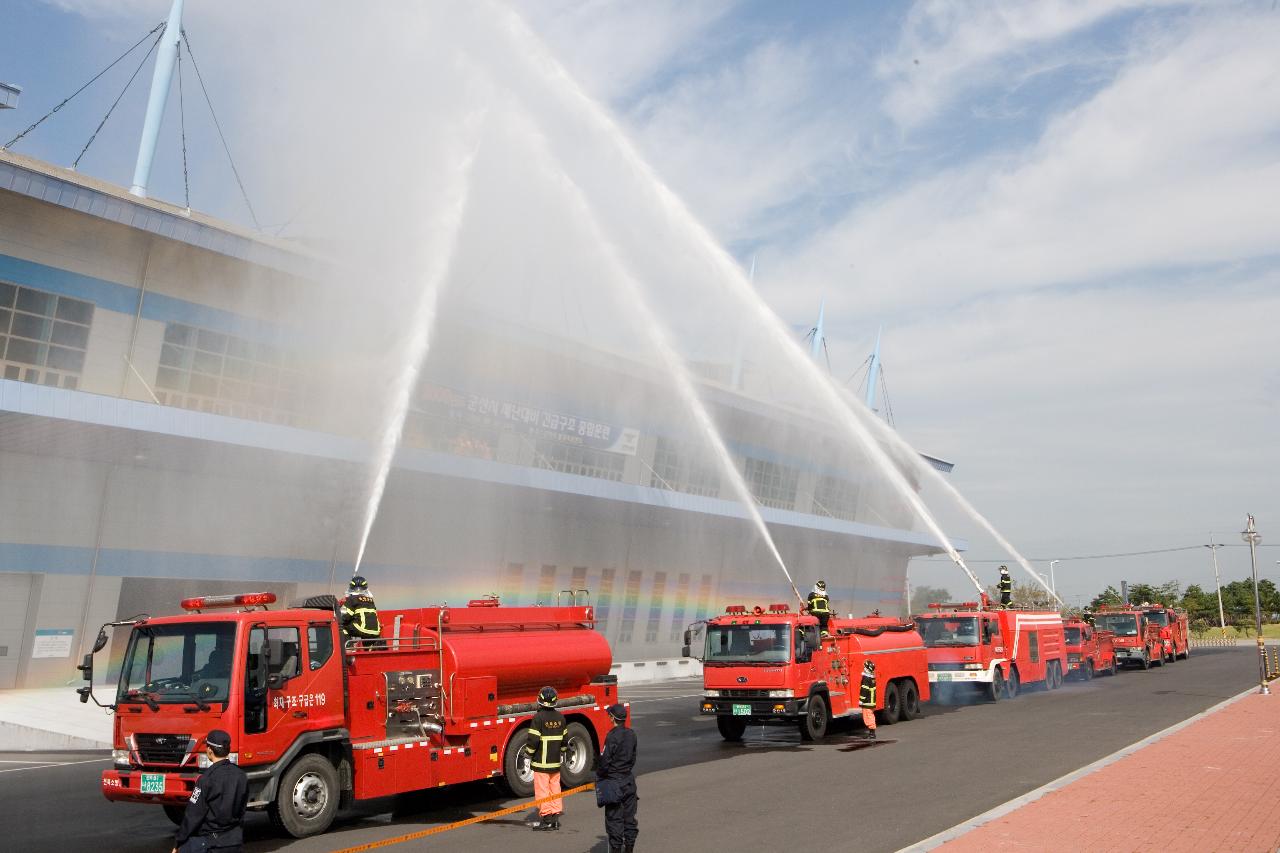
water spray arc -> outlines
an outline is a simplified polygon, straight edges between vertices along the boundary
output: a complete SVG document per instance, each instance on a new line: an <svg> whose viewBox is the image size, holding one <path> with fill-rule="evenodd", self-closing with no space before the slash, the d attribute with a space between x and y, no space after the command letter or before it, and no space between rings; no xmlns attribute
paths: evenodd
<svg viewBox="0 0 1280 853"><path fill-rule="evenodd" d="M659 319L646 298L640 282L630 273L614 245L601 230L585 194L580 187L558 164L553 171L587 228L593 245L601 249L620 282L641 326L675 382L679 395L695 419L705 438L712 448L722 471L728 478L734 492L783 573L795 597L803 605L806 600L801 596L748 486L736 465L705 403L697 391L689 369L671 341L667 328ZM538 146L538 153L549 161L553 159L545 143Z"/></svg>
<svg viewBox="0 0 1280 853"><path fill-rule="evenodd" d="M422 294L411 320L411 336L405 349L403 363L392 384L389 413L377 442L374 455L374 477L363 519L358 547L353 567L353 574L359 571L386 485L420 373L428 355L440 296L447 283L468 201L471 171L479 149L477 144L463 160L457 170L453 196L443 210L439 227L441 234L440 251L429 256Z"/></svg>

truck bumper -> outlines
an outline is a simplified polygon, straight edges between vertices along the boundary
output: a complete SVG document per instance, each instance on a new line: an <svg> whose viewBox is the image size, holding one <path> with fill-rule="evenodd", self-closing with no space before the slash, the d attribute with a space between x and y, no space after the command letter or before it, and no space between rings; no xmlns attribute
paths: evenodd
<svg viewBox="0 0 1280 853"><path fill-rule="evenodd" d="M990 671L982 670L958 670L954 671L929 671L928 675L930 684L952 684L956 683L973 684L989 684L992 680L992 675Z"/></svg>
<svg viewBox="0 0 1280 853"><path fill-rule="evenodd" d="M1137 662L1143 659L1145 649L1140 647L1119 647L1115 648L1116 661L1127 661L1129 660Z"/></svg>
<svg viewBox="0 0 1280 853"><path fill-rule="evenodd" d="M807 699L768 699L704 698L700 705L700 714L711 716L734 716L755 720L780 719L793 719L803 714L807 706Z"/></svg>
<svg viewBox="0 0 1280 853"><path fill-rule="evenodd" d="M156 772L133 769L127 770L110 769L102 771L101 784L103 795L110 801L138 802L169 805L184 805L189 800L199 774L195 772ZM142 779L144 772L148 777L162 776L164 793L142 793Z"/></svg>

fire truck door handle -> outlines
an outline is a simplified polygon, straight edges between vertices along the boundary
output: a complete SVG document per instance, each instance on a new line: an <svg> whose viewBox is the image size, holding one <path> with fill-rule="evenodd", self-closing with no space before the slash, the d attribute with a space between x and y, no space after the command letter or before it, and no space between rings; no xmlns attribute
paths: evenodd
<svg viewBox="0 0 1280 853"><path fill-rule="evenodd" d="M307 712L298 710L293 712L292 716L297 719L306 719L308 716Z"/></svg>

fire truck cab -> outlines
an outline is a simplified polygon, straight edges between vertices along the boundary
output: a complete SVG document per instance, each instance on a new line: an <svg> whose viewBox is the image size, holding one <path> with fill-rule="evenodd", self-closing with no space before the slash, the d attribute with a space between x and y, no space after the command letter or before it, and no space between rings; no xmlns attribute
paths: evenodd
<svg viewBox="0 0 1280 853"><path fill-rule="evenodd" d="M815 616L793 612L785 603L767 607L728 606L725 613L699 625L706 631L702 651L704 690L700 714L716 716L719 732L726 741L741 741L748 724L797 725L803 741L823 739L832 720L860 715L859 689L864 660L876 662L878 722L884 726L921 715L921 704L930 698L925 649L912 624L877 616L858 619L830 618L827 636L821 636ZM686 631L686 656L697 656L690 648L692 631Z"/></svg>
<svg viewBox="0 0 1280 853"><path fill-rule="evenodd" d="M930 604L930 611L915 617L916 626L928 650L929 679L940 701L950 701L962 689L975 689L993 701L1015 697L1024 685L1043 683L1050 690L1061 686L1067 667L1062 618L1058 611L1035 611L1016 609L984 609L979 601L956 604Z"/></svg>
<svg viewBox="0 0 1280 853"><path fill-rule="evenodd" d="M587 782L609 726L604 708L618 701L608 644L594 628L593 608L576 592L567 607L500 607L496 598L473 600L468 606L379 611L383 639L344 641L332 596L321 596L287 609L269 610L273 593L184 599L184 615L112 623L130 630L117 690L109 706L115 710L113 766L102 773L101 789L108 800L159 804L178 823L205 760L204 737L216 727L232 734L232 757L249 776L249 808L267 810L274 825L299 838L327 830L339 807L357 801L469 781L494 778L520 797L532 794L532 772L522 750L540 687L550 684L560 693L558 707L567 718L564 786ZM92 652L81 666L92 685ZM80 689L82 700L97 699L87 686ZM105 625L94 652L107 645Z"/></svg>
<svg viewBox="0 0 1280 853"><path fill-rule="evenodd" d="M1113 640L1114 636L1110 631L1098 630L1083 620L1074 619L1064 622L1064 632L1067 655L1067 677L1072 677L1082 680L1090 680L1097 674L1115 675L1116 669L1116 660Z"/></svg>
<svg viewBox="0 0 1280 853"><path fill-rule="evenodd" d="M1160 625L1153 621L1148 612L1142 608L1121 606L1102 606L1095 615L1094 622L1095 629L1111 631L1114 635L1113 640L1117 664L1136 667L1146 670L1153 666L1162 666L1164 659L1164 644L1160 634Z"/></svg>
<svg viewBox="0 0 1280 853"><path fill-rule="evenodd" d="M1184 612L1160 605L1144 605L1139 606L1146 614L1149 621L1158 627L1162 645L1164 662L1176 662L1179 658L1186 659L1189 654L1189 616Z"/></svg>

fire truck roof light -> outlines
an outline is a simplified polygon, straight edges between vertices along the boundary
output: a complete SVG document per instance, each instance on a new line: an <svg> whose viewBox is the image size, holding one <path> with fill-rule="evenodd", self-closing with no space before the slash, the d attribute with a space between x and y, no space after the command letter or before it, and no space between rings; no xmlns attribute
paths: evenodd
<svg viewBox="0 0 1280 853"><path fill-rule="evenodd" d="M776 603L769 606L769 612L774 613L785 613L789 611L789 605L785 603Z"/></svg>
<svg viewBox="0 0 1280 853"><path fill-rule="evenodd" d="M246 594L203 596L184 599L179 603L184 610L200 610L209 608L228 607L244 607L273 604L277 599L276 594L269 592L259 592Z"/></svg>
<svg viewBox="0 0 1280 853"><path fill-rule="evenodd" d="M731 614L745 614L747 611L745 605L730 605L726 607L725 612Z"/></svg>

